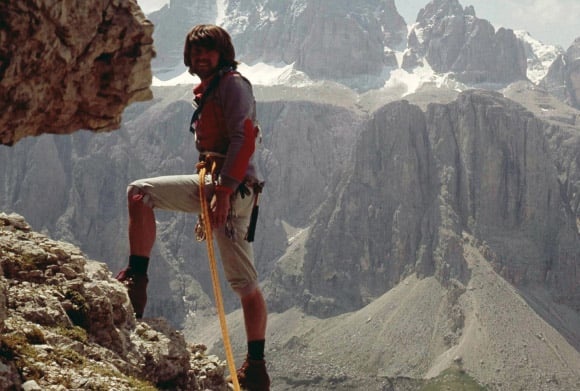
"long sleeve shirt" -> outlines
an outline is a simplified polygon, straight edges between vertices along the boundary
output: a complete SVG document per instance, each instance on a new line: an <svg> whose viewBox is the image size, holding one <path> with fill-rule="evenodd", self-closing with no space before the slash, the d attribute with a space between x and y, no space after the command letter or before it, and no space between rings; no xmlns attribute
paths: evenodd
<svg viewBox="0 0 580 391"><path fill-rule="evenodd" d="M247 176L256 177L256 171L253 162L253 156L257 134L256 122L256 109L255 100L251 83L237 72L231 71L223 75L217 87L207 98L203 107L195 129L196 141L196 148L201 152L211 152L225 155L225 159L219 175L219 184L234 191ZM211 82L211 78L204 81L193 90L197 100L198 100Z"/></svg>

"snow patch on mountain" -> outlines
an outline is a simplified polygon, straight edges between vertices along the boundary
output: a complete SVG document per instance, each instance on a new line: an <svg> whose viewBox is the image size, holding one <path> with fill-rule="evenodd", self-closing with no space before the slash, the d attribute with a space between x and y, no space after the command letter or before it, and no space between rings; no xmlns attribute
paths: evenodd
<svg viewBox="0 0 580 391"><path fill-rule="evenodd" d="M293 64L281 64L275 65L263 63L258 63L251 65L241 63L238 67L239 72L249 79L253 85L268 86L306 87L319 84L319 81L314 81L302 72L295 69ZM447 75L441 75L434 72L428 64L424 66L417 67L410 72L400 68L395 69L387 68L383 71L384 83L382 88L387 89L404 86L400 90L405 91L402 96L414 93L423 85L427 83L437 85L438 87L449 86L451 82ZM168 86L194 84L201 82L197 76L193 76L180 66L161 75L157 74L153 78L153 86ZM465 89L455 82L454 89L461 90Z"/></svg>
<svg viewBox="0 0 580 391"><path fill-rule="evenodd" d="M449 74L437 74L425 60L423 66L419 66L410 71L400 68L385 67L382 73L382 77L384 81L378 90L401 91L401 97L414 93L426 84L434 85L440 88L444 87L459 91L467 90L467 86L449 77ZM268 64L261 62L250 65L243 63L239 63L238 70L256 86L283 86L299 88L318 85L322 82L311 79L304 73L294 68L294 64ZM200 82L199 78L190 74L180 65L169 71L155 74L153 78L153 86L193 85ZM367 82L362 75L357 83L361 85ZM403 53L397 52L399 63Z"/></svg>
<svg viewBox="0 0 580 391"><path fill-rule="evenodd" d="M270 86L283 85L295 87L301 87L316 84L309 77L302 72L295 70L293 64L287 65L286 64L276 65L261 63L250 65L242 63L238 65L238 70L255 85ZM170 86L188 84L197 84L201 81L197 76L193 76L180 65L169 71L160 74L156 74L153 78L153 86Z"/></svg>
<svg viewBox="0 0 580 391"><path fill-rule="evenodd" d="M227 5L226 0L218 0L216 1L217 9L217 16L215 24L218 25L222 25L224 22L226 18L226 9Z"/></svg>
<svg viewBox="0 0 580 391"><path fill-rule="evenodd" d="M558 56L564 53L563 48L553 45L547 45L532 37L528 32L521 30L515 30L514 32L517 38L521 40L524 45L526 53L528 67L527 68L527 76L534 84L538 84L546 75L550 66Z"/></svg>
<svg viewBox="0 0 580 391"><path fill-rule="evenodd" d="M197 76L192 76L188 71L183 69L181 66L182 72L178 73L177 69L170 72L175 74L175 76L168 79L157 77L160 75L154 75L152 79L152 86L172 86L192 84L198 84L200 81ZM168 73L164 73L165 76Z"/></svg>
<svg viewBox="0 0 580 391"><path fill-rule="evenodd" d="M407 90L400 96L403 97L412 94L418 91L423 85L428 84L435 86L438 88L448 88L460 92L469 88L466 85L450 77L449 73L444 74L436 73L425 60L424 65L416 67L410 72L401 68L391 70L383 88L393 90L397 87L404 87L403 90Z"/></svg>

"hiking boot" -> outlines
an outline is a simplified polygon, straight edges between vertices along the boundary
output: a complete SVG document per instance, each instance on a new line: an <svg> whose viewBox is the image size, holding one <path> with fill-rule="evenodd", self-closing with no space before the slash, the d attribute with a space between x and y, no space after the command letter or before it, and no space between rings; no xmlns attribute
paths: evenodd
<svg viewBox="0 0 580 391"><path fill-rule="evenodd" d="M121 282L127 287L130 300L134 309L136 318L141 320L147 301L147 293L146 291L148 283L148 279L147 274L141 274L135 273L129 266L117 274L116 279Z"/></svg>
<svg viewBox="0 0 580 391"><path fill-rule="evenodd" d="M245 361L237 371L238 380L241 387L248 391L270 391L270 379L267 372L265 362L264 360L254 360L246 357Z"/></svg>

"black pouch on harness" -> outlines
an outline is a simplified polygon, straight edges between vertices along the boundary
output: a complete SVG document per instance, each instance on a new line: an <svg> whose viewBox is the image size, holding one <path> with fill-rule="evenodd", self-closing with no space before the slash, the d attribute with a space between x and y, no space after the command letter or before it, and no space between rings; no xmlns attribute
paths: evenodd
<svg viewBox="0 0 580 391"><path fill-rule="evenodd" d="M253 182L254 198L254 203L251 214L250 221L245 237L245 240L249 242L253 242L254 240L259 211L259 201L260 195L263 189L265 182ZM247 191L246 196L250 193L246 190ZM241 196L244 197L243 192ZM245 185L243 184L239 186Z"/></svg>

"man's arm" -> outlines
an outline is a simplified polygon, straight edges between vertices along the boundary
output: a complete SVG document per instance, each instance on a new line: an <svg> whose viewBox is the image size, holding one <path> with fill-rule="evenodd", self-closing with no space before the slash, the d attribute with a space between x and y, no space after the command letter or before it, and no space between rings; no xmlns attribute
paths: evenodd
<svg viewBox="0 0 580 391"><path fill-rule="evenodd" d="M227 135L229 141L229 145L224 164L221 170L221 180L220 185L230 188L233 192L237 188L244 178L251 158L255 150L256 132L254 121L255 119L255 102L251 85L248 81L238 74L234 74L224 77L219 87L220 98L225 119Z"/></svg>
<svg viewBox="0 0 580 391"><path fill-rule="evenodd" d="M211 203L212 217L212 224L215 228L225 224L230 206L230 196L237 188L245 177L250 161L255 149L256 131L254 123L255 115L255 103L251 84L238 74L232 74L223 78L219 88L220 98L225 119L227 135L229 144L224 163L221 169L218 185Z"/></svg>

